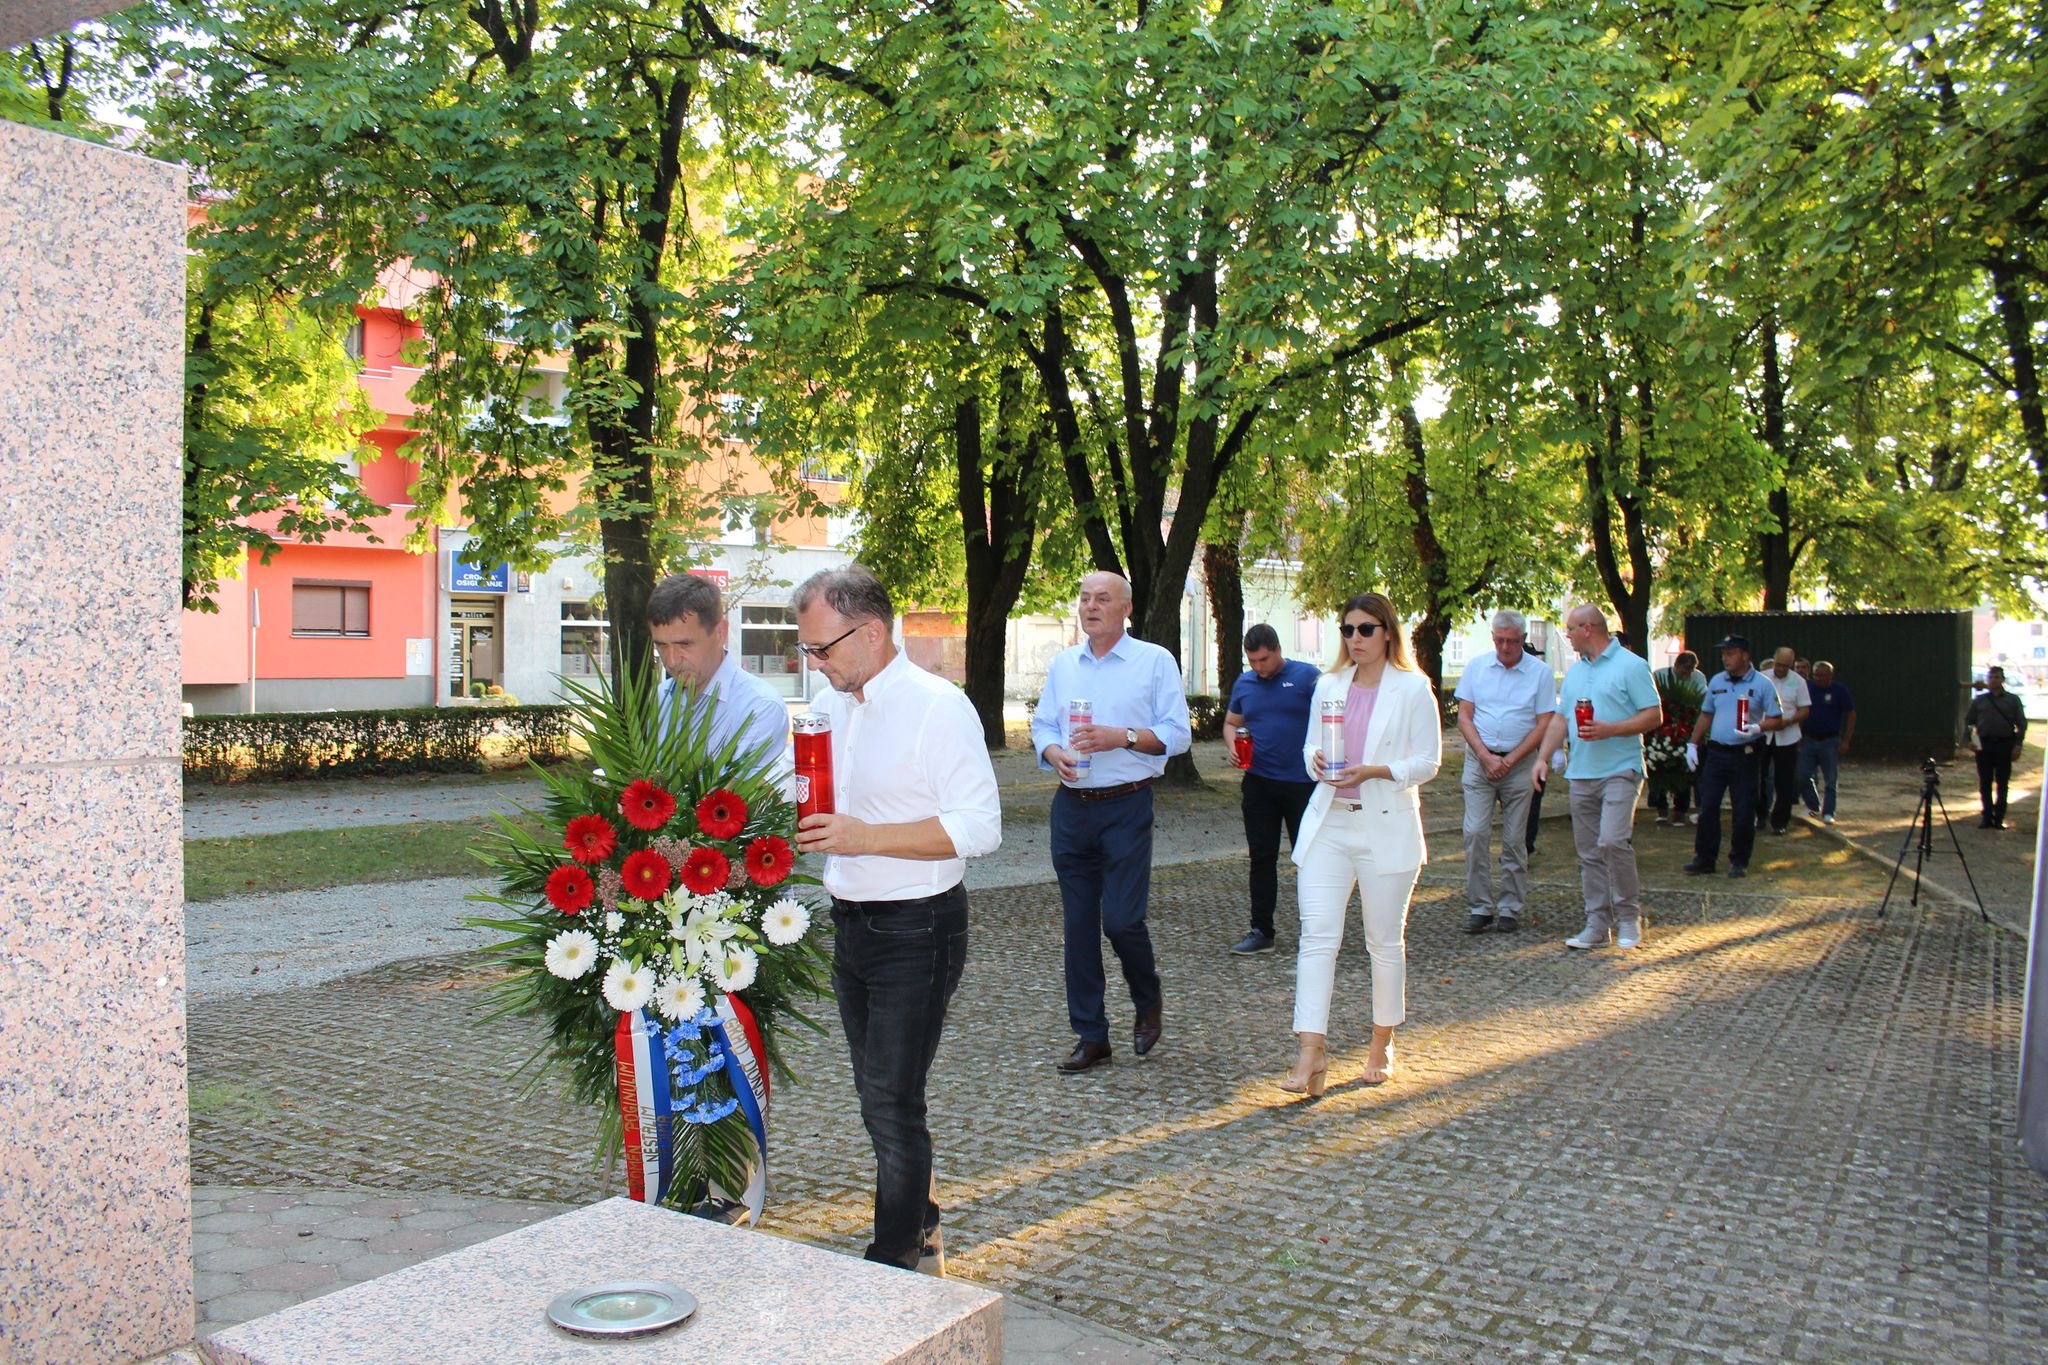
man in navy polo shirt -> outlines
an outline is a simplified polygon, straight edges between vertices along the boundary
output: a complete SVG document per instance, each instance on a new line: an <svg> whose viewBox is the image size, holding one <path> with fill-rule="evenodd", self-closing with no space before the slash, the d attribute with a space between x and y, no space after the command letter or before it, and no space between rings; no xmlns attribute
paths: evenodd
<svg viewBox="0 0 2048 1365"><path fill-rule="evenodd" d="M1301 760L1311 719L1312 697L1319 673L1311 663L1288 660L1281 652L1277 633L1270 624L1253 625L1244 637L1245 658L1251 670L1239 676L1230 695L1223 730L1226 746L1233 746L1240 729L1250 735L1253 758L1242 782L1241 803L1250 860L1250 928L1229 951L1242 956L1270 951L1275 944L1276 868L1283 822L1291 842L1298 838L1302 815L1316 785L1307 778Z"/></svg>
<svg viewBox="0 0 2048 1365"><path fill-rule="evenodd" d="M1728 876L1745 878L1754 843L1759 757L1758 742L1763 734L1783 727L1779 690L1752 666L1749 642L1741 635L1728 635L1717 645L1724 667L1709 682L1688 750L1688 764L1699 772L1695 857L1681 869L1688 874L1703 875L1713 873L1720 850L1720 808L1724 791L1730 800L1733 824Z"/></svg>
<svg viewBox="0 0 2048 1365"><path fill-rule="evenodd" d="M1847 757L1856 719L1854 701L1849 689L1836 680L1833 663L1824 660L1812 665L1811 707L1804 722L1796 787L1810 816L1822 819L1825 824L1832 825L1836 822L1836 801L1840 758Z"/></svg>

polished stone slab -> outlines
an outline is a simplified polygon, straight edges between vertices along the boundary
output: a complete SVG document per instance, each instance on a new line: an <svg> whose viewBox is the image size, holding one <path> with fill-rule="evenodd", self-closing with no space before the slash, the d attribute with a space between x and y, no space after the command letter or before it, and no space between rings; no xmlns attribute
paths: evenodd
<svg viewBox="0 0 2048 1365"><path fill-rule="evenodd" d="M924 1365L995 1361L1002 1358L1002 1297L985 1289L888 1268L758 1232L719 1225L622 1198L595 1204L219 1333L201 1344L213 1365L353 1365L364 1360L512 1364L592 1359L834 1363L889 1362ZM546 1321L546 1306L559 1293L605 1280L665 1280L678 1284L701 1301L696 1315L676 1329L632 1342L575 1338Z"/></svg>

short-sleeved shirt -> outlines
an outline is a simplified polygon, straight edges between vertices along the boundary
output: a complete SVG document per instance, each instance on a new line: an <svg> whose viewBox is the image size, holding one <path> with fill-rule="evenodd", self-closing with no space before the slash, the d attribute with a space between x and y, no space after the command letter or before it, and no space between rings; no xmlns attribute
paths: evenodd
<svg viewBox="0 0 2048 1365"><path fill-rule="evenodd" d="M1490 751L1504 754L1516 748L1539 722L1546 722L1556 705L1556 683L1548 664L1525 651L1513 669L1502 665L1495 654L1468 665L1460 679L1455 694L1457 701L1473 703L1473 723L1482 743Z"/></svg>
<svg viewBox="0 0 2048 1365"><path fill-rule="evenodd" d="M1835 738L1841 734L1846 717L1855 711L1855 704L1850 690L1838 682L1833 682L1824 687L1814 686L1811 690L1811 707L1802 727L1806 738L1819 739Z"/></svg>
<svg viewBox="0 0 2048 1365"><path fill-rule="evenodd" d="M1746 697L1749 701L1749 723L1754 728L1764 717L1776 717L1782 714L1778 691L1760 671L1752 666L1738 679L1732 679L1726 671L1716 673L1709 683L1700 711L1710 717L1708 740L1713 743L1734 746L1746 746L1757 742L1756 738L1737 735L1737 700Z"/></svg>
<svg viewBox="0 0 2048 1365"><path fill-rule="evenodd" d="M1628 721L1644 709L1661 705L1648 662L1611 638L1607 649L1592 659L1579 659L1570 666L1560 687L1555 712L1564 718L1571 751L1565 774L1571 780L1599 779L1633 772L1639 776L1644 772L1642 736L1634 734L1593 741L1576 738L1573 711L1578 698L1591 698L1595 721L1613 723Z"/></svg>
<svg viewBox="0 0 2048 1365"><path fill-rule="evenodd" d="M1320 673L1312 663L1287 659L1273 676L1265 679L1249 669L1235 680L1226 712L1243 717L1243 728L1252 735L1253 754L1250 773L1272 780L1307 784L1300 757L1307 743L1314 689Z"/></svg>
<svg viewBox="0 0 2048 1365"><path fill-rule="evenodd" d="M2010 692L1994 694L1987 690L1975 697L1969 705L1965 724L1976 730L1981 739L1996 741L2024 737L2028 725L2022 702Z"/></svg>
<svg viewBox="0 0 2048 1365"><path fill-rule="evenodd" d="M1779 702L1779 714L1789 717L1802 708L1810 706L1811 696L1807 681L1796 672L1788 671L1783 678L1776 677L1774 670L1761 670L1764 677L1775 689ZM1790 747L1799 743L1802 737L1801 725L1793 721L1781 729L1764 735L1763 743L1780 747Z"/></svg>

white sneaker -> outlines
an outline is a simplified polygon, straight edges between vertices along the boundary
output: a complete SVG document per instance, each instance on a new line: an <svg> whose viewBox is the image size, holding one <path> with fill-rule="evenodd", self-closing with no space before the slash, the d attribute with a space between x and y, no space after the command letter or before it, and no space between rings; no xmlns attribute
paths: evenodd
<svg viewBox="0 0 2048 1365"><path fill-rule="evenodd" d="M1622 924L1616 931L1615 946L1621 949L1632 949L1638 947L1641 941L1642 931L1640 922Z"/></svg>
<svg viewBox="0 0 2048 1365"><path fill-rule="evenodd" d="M1836 824L1836 817L1832 814L1828 814L1821 817L1825 825L1831 826Z"/></svg>
<svg viewBox="0 0 2048 1365"><path fill-rule="evenodd" d="M1593 922L1589 921L1579 934L1565 940L1565 947L1578 950L1600 948L1608 945L1610 933L1609 929L1603 925L1597 927Z"/></svg>
<svg viewBox="0 0 2048 1365"><path fill-rule="evenodd" d="M1697 825L1699 817L1697 812L1694 812L1689 815L1688 820L1692 825Z"/></svg>

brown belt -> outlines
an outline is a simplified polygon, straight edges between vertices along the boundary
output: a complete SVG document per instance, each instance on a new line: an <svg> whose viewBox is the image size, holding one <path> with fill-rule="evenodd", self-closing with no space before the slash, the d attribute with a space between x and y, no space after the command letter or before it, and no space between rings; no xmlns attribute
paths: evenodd
<svg viewBox="0 0 2048 1365"><path fill-rule="evenodd" d="M1110 787L1092 788L1067 787L1063 789L1079 800L1090 802L1109 800L1137 793L1149 787L1152 779L1145 779Z"/></svg>

